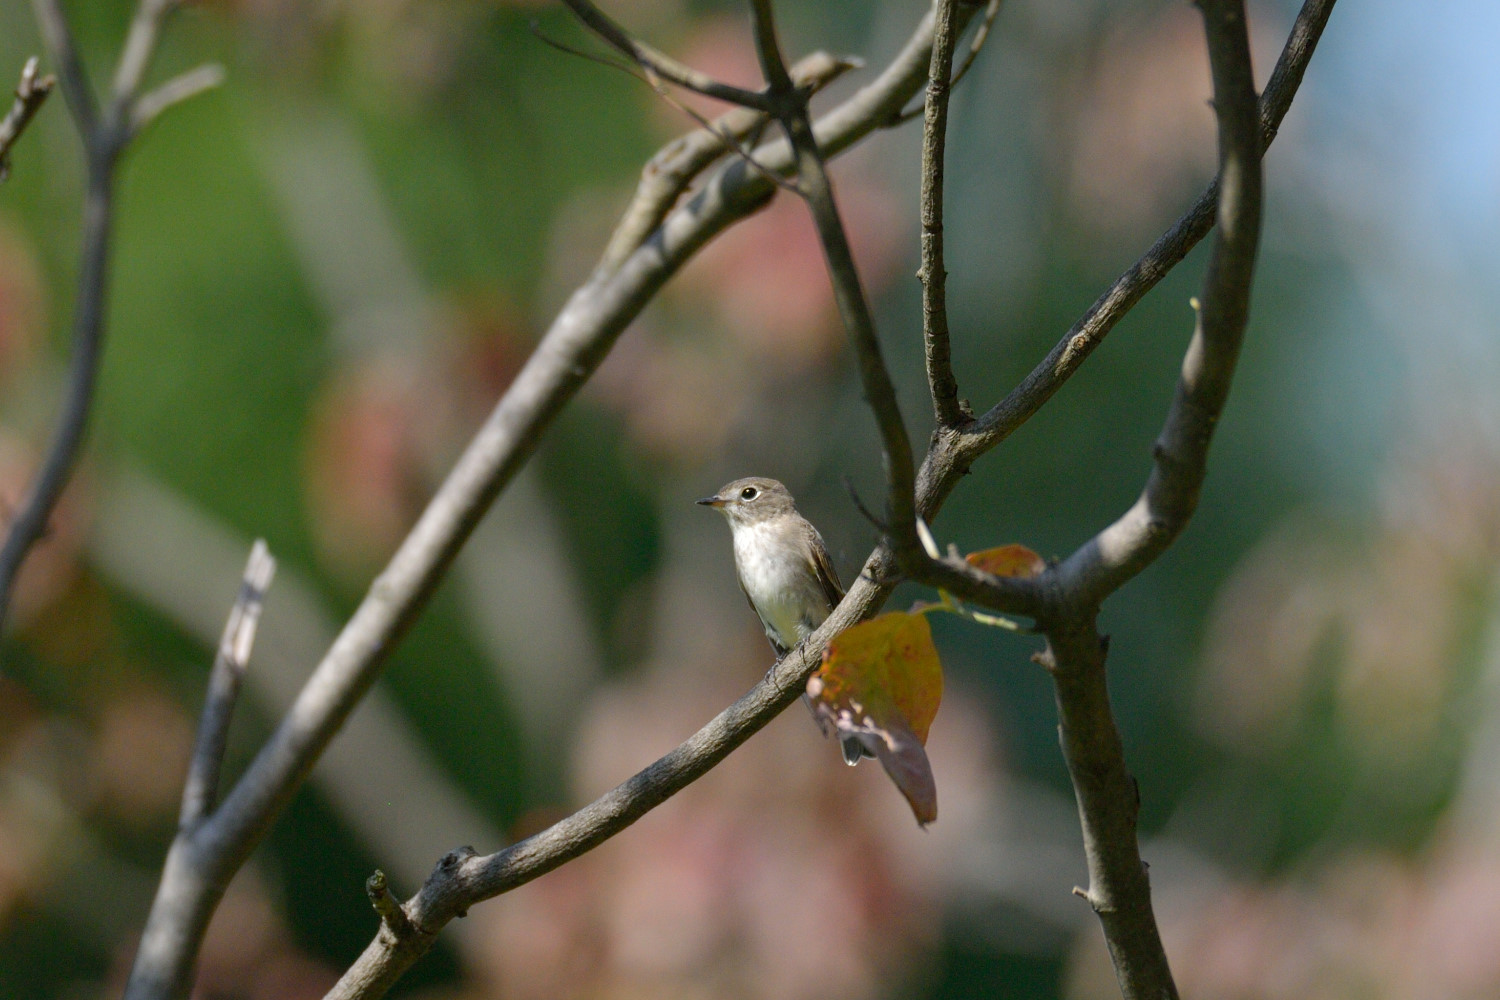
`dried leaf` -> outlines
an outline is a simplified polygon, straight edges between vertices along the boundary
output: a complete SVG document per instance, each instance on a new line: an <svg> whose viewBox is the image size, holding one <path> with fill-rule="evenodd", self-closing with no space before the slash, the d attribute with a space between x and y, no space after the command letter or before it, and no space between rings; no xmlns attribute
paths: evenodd
<svg viewBox="0 0 1500 1000"><path fill-rule="evenodd" d="M936 784L923 746L941 700L943 671L924 615L892 612L844 631L830 643L819 671L809 680L808 693L816 716L825 729L845 738L853 737L874 754L910 805L922 826L936 819Z"/></svg>
<svg viewBox="0 0 1500 1000"><path fill-rule="evenodd" d="M995 576L1024 578L1038 576L1047 569L1045 560L1032 550L1020 544L1011 544L968 554L965 558L968 563Z"/></svg>

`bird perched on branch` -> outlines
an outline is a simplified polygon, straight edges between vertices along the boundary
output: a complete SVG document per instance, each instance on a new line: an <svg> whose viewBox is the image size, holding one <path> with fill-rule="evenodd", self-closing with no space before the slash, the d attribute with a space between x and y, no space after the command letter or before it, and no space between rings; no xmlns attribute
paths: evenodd
<svg viewBox="0 0 1500 1000"><path fill-rule="evenodd" d="M818 628L845 594L819 531L796 510L793 498L784 485L773 479L754 477L729 482L714 495L696 501L721 511L731 528L738 581L779 659ZM853 766L863 756L874 756L855 738L840 739L845 762Z"/></svg>

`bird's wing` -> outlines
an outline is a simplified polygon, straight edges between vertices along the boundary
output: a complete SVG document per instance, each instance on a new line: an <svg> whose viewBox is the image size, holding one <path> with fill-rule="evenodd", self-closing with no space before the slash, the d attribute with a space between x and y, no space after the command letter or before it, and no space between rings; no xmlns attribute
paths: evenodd
<svg viewBox="0 0 1500 1000"><path fill-rule="evenodd" d="M842 600L845 593L822 538L815 530L812 549L814 573L829 603L830 610Z"/></svg>

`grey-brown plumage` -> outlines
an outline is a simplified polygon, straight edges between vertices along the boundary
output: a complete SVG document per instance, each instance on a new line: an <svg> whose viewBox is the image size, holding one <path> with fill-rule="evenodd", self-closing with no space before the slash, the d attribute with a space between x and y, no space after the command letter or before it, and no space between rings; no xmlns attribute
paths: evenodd
<svg viewBox="0 0 1500 1000"><path fill-rule="evenodd" d="M696 502L717 508L731 525L736 571L740 585L779 658L817 629L845 594L819 531L796 511L792 495L779 481L761 477L750 477L729 482L714 495ZM855 763L865 752L857 740L849 739L842 743L846 762Z"/></svg>

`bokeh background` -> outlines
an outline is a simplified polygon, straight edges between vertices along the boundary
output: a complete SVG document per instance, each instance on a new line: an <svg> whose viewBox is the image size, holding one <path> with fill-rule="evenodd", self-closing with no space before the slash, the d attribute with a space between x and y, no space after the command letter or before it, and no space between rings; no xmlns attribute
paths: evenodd
<svg viewBox="0 0 1500 1000"><path fill-rule="evenodd" d="M252 537L265 536L281 561L231 745L230 773L243 765L569 291L589 270L647 155L691 123L635 80L546 47L530 30L589 45L557 5L468 0L220 0L187 8L168 29L155 76L221 60L228 84L171 112L137 142L122 175L107 357L87 460L25 578L0 656L0 996L75 1000L117 995L169 836L206 668ZM1500 290L1500 9L1484 0L1425 6L1370 0L1339 6L1268 163L1268 210L1252 326L1198 516L1176 547L1106 605L1114 697L1134 773L1159 914L1184 994L1202 998L1488 998L1500 991L1500 351L1494 328ZM734 583L725 525L690 501L743 473L781 477L824 533L847 580L875 540L842 486L880 498L878 450L804 212L787 197L708 247L635 324L489 517L351 725L230 890L202 955L201 997L318 998L376 929L361 883L379 865L405 896L452 846L492 850L582 803L678 742L761 675L771 656ZM1086 877L1046 676L1028 661L1036 641L947 619L934 624L949 684L931 739L941 818L924 834L876 767L849 769L796 708L703 780L597 852L457 921L398 991L421 998L1088 998L1116 996L1093 916L1068 890ZM964 393L979 408L996 401L1198 192L1213 170L1207 69L1195 10L1176 1L1007 0L988 48L953 100L948 229L956 361ZM1069 553L1138 492L1191 325L1200 251L1143 303L1049 407L973 470L935 526L965 550L1020 541L1047 555ZM58 97L21 144L0 199L0 495L13 505L57 412L77 262L81 156ZM918 126L875 136L836 164L835 177L915 440L924 440L915 224ZM742 4L630 0L609 9L667 49L723 78L756 81ZM861 53L878 67L918 21L922 3L784 2L787 47ZM131 4L104 0L67 5L95 79L106 80ZM0 76L10 79L38 46L27 3L0 2ZM1296 10L1285 0L1256 0L1250 12L1259 78L1267 76Z"/></svg>

